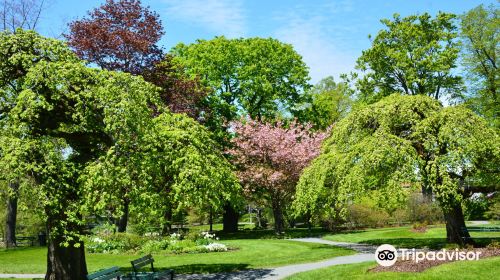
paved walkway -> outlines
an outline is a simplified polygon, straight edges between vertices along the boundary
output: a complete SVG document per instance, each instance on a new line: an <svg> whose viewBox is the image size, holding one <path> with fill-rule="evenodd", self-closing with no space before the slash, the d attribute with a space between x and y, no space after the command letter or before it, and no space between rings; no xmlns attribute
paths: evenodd
<svg viewBox="0 0 500 280"><path fill-rule="evenodd" d="M467 221L472 225L485 225L490 224L490 222L485 220L481 220L479 221Z"/></svg>
<svg viewBox="0 0 500 280"><path fill-rule="evenodd" d="M207 280L255 280L259 279L266 280L273 280L282 279L291 275L302 272L323 268L336 265L357 263L370 261L374 261L374 253L377 247L377 246L353 243L330 241L318 238L300 238L298 239L291 239L289 240L304 242L326 244L351 249L358 251L358 254L346 256L341 256L321 261L311 263L297 264L267 269L255 269L229 273L201 274L177 275L174 279L187 280L196 280L200 279Z"/></svg>
<svg viewBox="0 0 500 280"><path fill-rule="evenodd" d="M176 275L175 280L197 280L201 279L206 280L255 280L259 279L266 280L273 280L282 279L291 275L302 272L323 268L336 265L357 263L370 261L374 261L374 254L376 246L361 244L342 242L338 242L330 241L318 238L300 238L296 239L290 239L294 241L314 243L325 244L356 250L359 254L345 256L341 256L317 262L291 265L274 268L246 270L228 273L200 274L184 274ZM0 278L43 278L44 274L0 274Z"/></svg>
<svg viewBox="0 0 500 280"><path fill-rule="evenodd" d="M0 278L23 278L27 279L38 278L44 278L45 276L45 274L0 274Z"/></svg>

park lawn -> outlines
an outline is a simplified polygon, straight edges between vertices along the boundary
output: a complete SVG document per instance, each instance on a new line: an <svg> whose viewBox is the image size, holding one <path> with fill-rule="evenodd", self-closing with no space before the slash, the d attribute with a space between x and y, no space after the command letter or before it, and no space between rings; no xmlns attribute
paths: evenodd
<svg viewBox="0 0 500 280"><path fill-rule="evenodd" d="M382 244L390 244L398 247L417 248L427 247L433 249L439 249L446 246L446 231L444 225L430 226L425 233L420 233L412 231L411 227L399 227L375 229L371 229L355 231L345 233L331 234L324 235L322 238L333 241L345 242L364 243L377 245ZM500 240L500 232L471 232L470 234L479 245L486 245L495 240Z"/></svg>
<svg viewBox="0 0 500 280"><path fill-rule="evenodd" d="M315 244L293 241L275 239L271 240L262 239L257 240L247 239L243 240L229 240L220 242L239 249L227 252L169 255L154 255L156 268L173 268L178 273L208 273L224 271L233 271L254 268L275 267L290 264L312 262L337 256L354 254L354 251L327 245ZM42 247L35 248L34 247L0 251L0 273L44 273L46 269L46 248ZM115 255L109 254L86 254L88 268L89 272L113 266L119 266L126 269L130 269L130 261L140 257L140 255L124 254Z"/></svg>
<svg viewBox="0 0 500 280"><path fill-rule="evenodd" d="M333 266L321 269L296 274L289 277L285 280L338 279L348 279L352 280L361 279L375 280L390 279L438 280L445 279L454 280L458 279L463 280L472 279L497 279L500 272L500 257L494 257L476 261L460 261L436 266L422 272L416 273L388 272L368 272L369 269L376 266L376 262L368 262L356 264L343 265Z"/></svg>

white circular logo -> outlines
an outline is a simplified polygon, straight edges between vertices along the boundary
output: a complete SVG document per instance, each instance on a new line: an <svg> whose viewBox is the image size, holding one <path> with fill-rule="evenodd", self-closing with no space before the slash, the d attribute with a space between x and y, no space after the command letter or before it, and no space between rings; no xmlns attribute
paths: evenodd
<svg viewBox="0 0 500 280"><path fill-rule="evenodd" d="M397 251L395 247L389 244L383 244L378 247L375 253L375 258L378 264L386 267L394 265L397 259Z"/></svg>

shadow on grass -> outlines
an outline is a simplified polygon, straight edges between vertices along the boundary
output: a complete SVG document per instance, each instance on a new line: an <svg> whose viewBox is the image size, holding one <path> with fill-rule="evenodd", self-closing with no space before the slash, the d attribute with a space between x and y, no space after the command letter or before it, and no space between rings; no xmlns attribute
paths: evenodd
<svg viewBox="0 0 500 280"><path fill-rule="evenodd" d="M239 279L252 280L261 279L271 274L272 270L270 269L253 269L249 270L246 270L234 272L203 274L198 273L196 274L183 274L176 271L176 278L184 280L201 280L199 279L208 280L230 280Z"/></svg>
<svg viewBox="0 0 500 280"><path fill-rule="evenodd" d="M217 236L218 236L222 239L228 240L237 239L285 239L294 238L313 237L317 237L331 232L321 228L314 228L310 230L303 228L298 228L294 229L289 229L284 233L279 235L275 233L273 229L255 230L241 230L235 233L226 233L221 231L217 232Z"/></svg>
<svg viewBox="0 0 500 280"><path fill-rule="evenodd" d="M362 243L374 245L390 244L396 247L403 248L419 248L440 249L445 248L448 244L445 238L393 238L389 239L382 239L364 240L359 243ZM494 241L500 241L500 238L494 238L476 237L472 239L476 242L476 247L484 247Z"/></svg>
<svg viewBox="0 0 500 280"><path fill-rule="evenodd" d="M196 273L201 274L213 273L226 272L232 272L249 269L249 264L239 263L234 264L226 263L220 263L216 264L191 264L174 266L164 267L155 267L155 269L162 270L173 269L176 274L192 274Z"/></svg>

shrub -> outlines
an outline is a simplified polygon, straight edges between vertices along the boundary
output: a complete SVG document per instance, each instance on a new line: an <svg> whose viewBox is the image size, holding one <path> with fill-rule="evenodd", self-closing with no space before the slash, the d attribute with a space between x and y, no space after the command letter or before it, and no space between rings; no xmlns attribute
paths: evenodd
<svg viewBox="0 0 500 280"><path fill-rule="evenodd" d="M443 221L443 214L441 208L436 202L432 202L426 201L423 197L421 193L413 193L409 198L406 206L408 217L409 222L413 223L418 222L422 223L425 222L428 224L432 224Z"/></svg>
<svg viewBox="0 0 500 280"><path fill-rule="evenodd" d="M143 244L140 250L143 253L151 253L158 252L164 250L166 250L168 246L169 246L171 241L167 239L163 239L161 240L151 240L147 241L144 245Z"/></svg>
<svg viewBox="0 0 500 280"><path fill-rule="evenodd" d="M141 247L148 239L137 235L125 233L117 233L113 234L103 235L98 235L89 237L85 239L87 249L89 253L109 253L114 254L131 251L131 252L138 251Z"/></svg>
<svg viewBox="0 0 500 280"><path fill-rule="evenodd" d="M427 226L428 226L426 222L415 222L412 226L412 227L415 232L425 233L427 230Z"/></svg>
<svg viewBox="0 0 500 280"><path fill-rule="evenodd" d="M396 225L401 226L407 222L409 221L408 215L408 211L404 209L396 209L391 215L391 217Z"/></svg>
<svg viewBox="0 0 500 280"><path fill-rule="evenodd" d="M350 227L380 227L385 225L389 222L389 217L388 213L383 210L377 208L372 206L368 206L363 204L353 204L348 207L348 211L346 221Z"/></svg>
<svg viewBox="0 0 500 280"><path fill-rule="evenodd" d="M481 220L485 219L490 203L485 195L481 194L477 195L475 195L463 201L464 215L466 220Z"/></svg>
<svg viewBox="0 0 500 280"><path fill-rule="evenodd" d="M493 220L500 220L500 194L496 194L493 198L485 214L486 217Z"/></svg>
<svg viewBox="0 0 500 280"><path fill-rule="evenodd" d="M171 242L169 248L168 246L168 251L172 252L173 253L182 253L187 251L185 250L191 250L189 249L185 249L191 247L195 247L197 246L195 242L191 240L187 239L183 239L185 240L173 241Z"/></svg>

